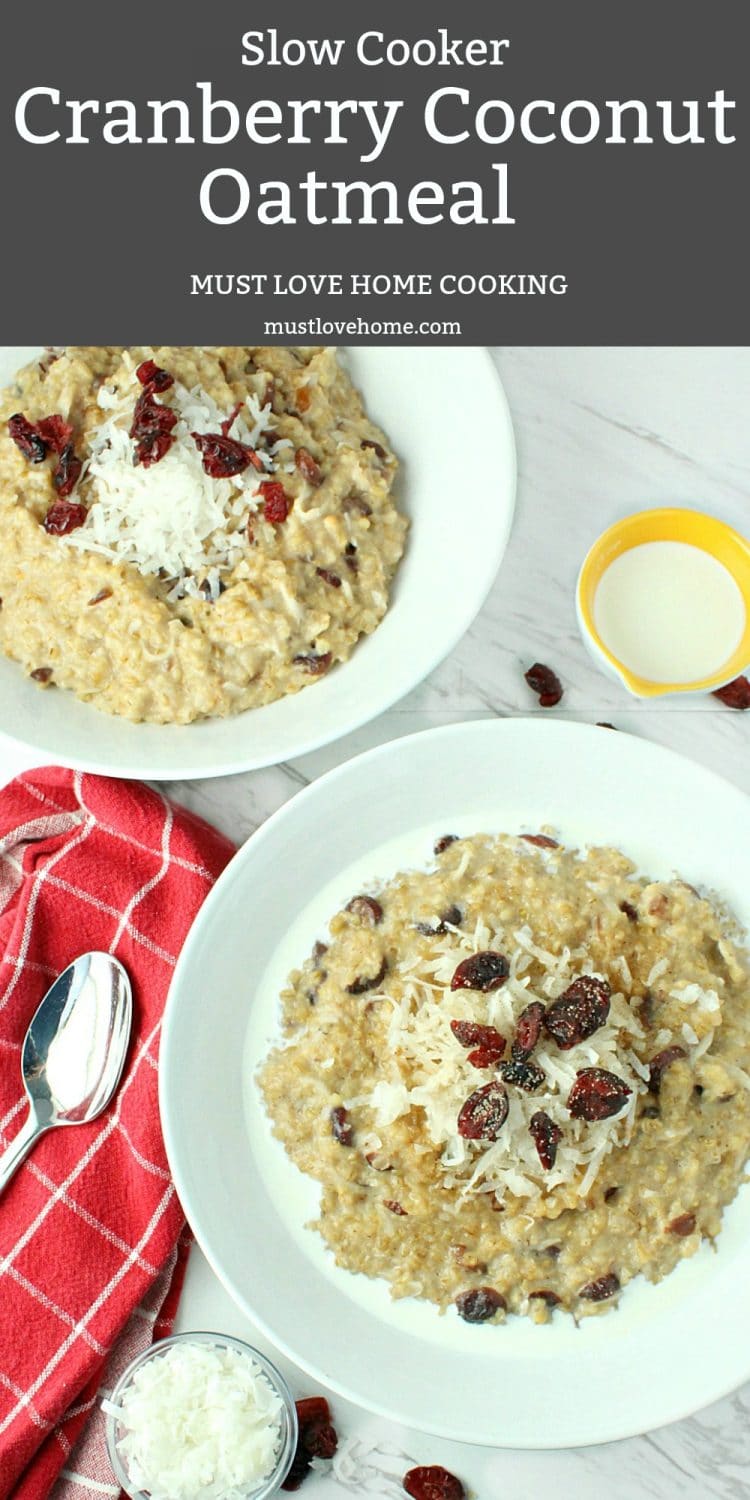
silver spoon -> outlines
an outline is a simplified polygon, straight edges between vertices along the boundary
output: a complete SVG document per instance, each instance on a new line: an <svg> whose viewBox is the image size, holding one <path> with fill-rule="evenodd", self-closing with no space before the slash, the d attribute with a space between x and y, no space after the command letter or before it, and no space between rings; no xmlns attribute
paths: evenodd
<svg viewBox="0 0 750 1500"><path fill-rule="evenodd" d="M120 1080L130 1036L132 1013L132 997L129 977L120 962L104 952L89 952L79 957L58 976L36 1010L26 1034L22 1052L22 1074L31 1109L24 1125L0 1159L0 1193L4 1189L37 1138L51 1128L86 1123L97 1117L108 1105Z"/></svg>

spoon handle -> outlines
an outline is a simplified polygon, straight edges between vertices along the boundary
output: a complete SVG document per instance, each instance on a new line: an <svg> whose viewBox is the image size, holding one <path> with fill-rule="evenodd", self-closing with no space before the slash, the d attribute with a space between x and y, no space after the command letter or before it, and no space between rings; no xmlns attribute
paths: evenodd
<svg viewBox="0 0 750 1500"><path fill-rule="evenodd" d="M29 1114L24 1124L10 1145L0 1157L0 1193L2 1193L17 1169L23 1162L37 1137L43 1133L46 1127L42 1125L32 1109Z"/></svg>

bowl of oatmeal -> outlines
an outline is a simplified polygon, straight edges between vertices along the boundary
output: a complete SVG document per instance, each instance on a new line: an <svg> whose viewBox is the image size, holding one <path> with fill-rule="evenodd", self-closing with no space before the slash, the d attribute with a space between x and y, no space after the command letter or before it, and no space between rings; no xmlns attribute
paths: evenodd
<svg viewBox="0 0 750 1500"><path fill-rule="evenodd" d="M681 1417L746 1380L750 1298L746 1293L750 1204L743 1184L750 1139L750 1077L747 949L750 824L746 798L708 772L650 744L584 725L516 720L452 726L380 748L332 772L270 820L239 854L202 911L180 961L167 1011L161 1087L166 1140L178 1190L202 1247L235 1299L291 1357L353 1399L394 1418L459 1439L508 1446L550 1447L612 1440ZM224 1080L211 1147L227 1167L212 1174L189 1099L197 1082L212 1120L218 1078ZM733 1323L718 1358L710 1332L730 1304ZM682 1357L686 1317L696 1340L696 1359ZM209 1020L196 999L208 987L216 999ZM398 1403L388 1395L394 1361L400 1372Z"/></svg>
<svg viewBox="0 0 750 1500"><path fill-rule="evenodd" d="M448 558L444 529L454 513L452 487L435 441L446 378L422 357L430 351L359 351L351 360L332 349L83 347L40 353L17 368L23 351L3 350L0 408L0 505L4 543L0 565L0 672L7 715L0 728L38 751L93 769L157 777L217 774L287 758L354 728L410 687L451 647L480 605L502 554L513 508L513 441L494 372L478 350L450 354L459 389L478 386L487 417L503 416L500 474L488 430L469 462L473 489L492 452L498 488L478 504L477 529L462 535ZM447 600L437 626L424 607L436 586Z"/></svg>

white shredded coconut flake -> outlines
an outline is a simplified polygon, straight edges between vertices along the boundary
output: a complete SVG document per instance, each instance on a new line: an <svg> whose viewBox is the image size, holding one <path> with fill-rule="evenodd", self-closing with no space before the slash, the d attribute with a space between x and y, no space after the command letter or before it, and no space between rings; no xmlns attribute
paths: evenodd
<svg viewBox="0 0 750 1500"><path fill-rule="evenodd" d="M125 1430L116 1447L133 1483L153 1500L235 1500L245 1500L274 1470L281 1448L283 1402L259 1365L245 1352L217 1345L185 1341L173 1345L142 1363L124 1390L119 1408L108 1407Z"/></svg>

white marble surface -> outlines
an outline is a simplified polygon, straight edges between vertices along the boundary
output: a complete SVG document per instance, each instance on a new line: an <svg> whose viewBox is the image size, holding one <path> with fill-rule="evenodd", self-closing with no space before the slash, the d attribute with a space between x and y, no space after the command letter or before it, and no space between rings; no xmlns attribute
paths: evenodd
<svg viewBox="0 0 750 1500"><path fill-rule="evenodd" d="M535 660L549 661L562 678L566 693L557 714L589 722L602 720L684 752L750 792L750 714L733 713L710 697L641 705L601 675L587 655L577 633L572 595L578 566L591 541L609 522L630 511L654 504L685 503L710 510L747 533L750 528L750 350L674 349L517 349L494 351L514 418L519 456L518 504L512 538L495 586L468 635L429 680L391 711L342 742L277 768L214 781L172 784L168 791L238 839L251 833L270 813L318 774L370 745L431 725L468 718L539 713L522 673ZM602 1447L544 1454L471 1448L397 1430L337 1399L333 1402L340 1431L397 1446L419 1462L441 1462L460 1475L480 1500L522 1500L544 1488L562 1500L632 1500L641 1496L670 1500L678 1488L686 1500L734 1500L750 1491L746 1434L750 1405L750 1385L700 1414L655 1433ZM264 1344L232 1304L200 1255L194 1251L180 1315L180 1327L215 1326ZM309 1480L303 1493L325 1500L350 1492L329 1477ZM456 495L456 524L472 525L471 496ZM304 1378L281 1361L300 1395L308 1388Z"/></svg>

